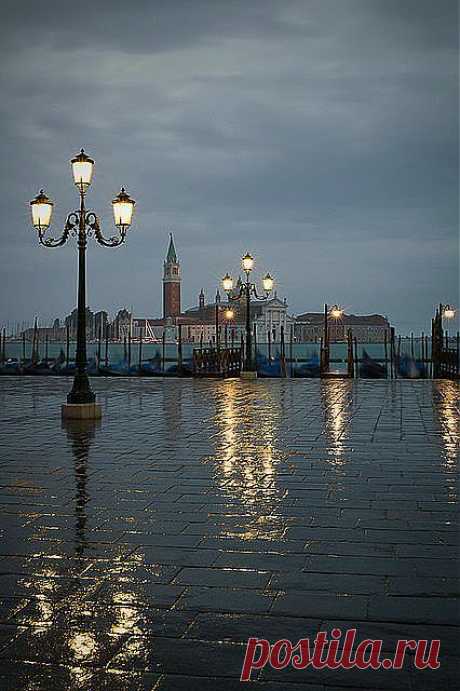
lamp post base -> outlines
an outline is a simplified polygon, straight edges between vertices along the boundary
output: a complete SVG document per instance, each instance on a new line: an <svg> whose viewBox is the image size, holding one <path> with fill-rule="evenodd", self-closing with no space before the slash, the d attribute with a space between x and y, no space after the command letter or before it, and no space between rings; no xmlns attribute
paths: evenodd
<svg viewBox="0 0 460 691"><path fill-rule="evenodd" d="M94 403L85 403L79 404L66 403L61 406L62 419L87 420L94 420L101 419L102 415L102 410L100 404Z"/></svg>
<svg viewBox="0 0 460 691"><path fill-rule="evenodd" d="M240 373L240 378L246 380L252 380L257 379L257 371L249 370L242 370Z"/></svg>

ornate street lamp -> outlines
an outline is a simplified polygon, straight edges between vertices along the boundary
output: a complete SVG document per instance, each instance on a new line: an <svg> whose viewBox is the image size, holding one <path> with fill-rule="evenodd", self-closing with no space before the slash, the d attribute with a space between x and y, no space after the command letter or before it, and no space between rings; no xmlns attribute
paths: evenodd
<svg viewBox="0 0 460 691"><path fill-rule="evenodd" d="M227 273L222 280L222 284L224 289L227 293L229 301L241 301L245 300L246 305L246 340L245 361L243 370L241 374L242 378L256 378L257 375L255 362L252 353L252 345L251 318L250 314L251 298L258 300L265 301L273 289L274 282L269 273L262 280L263 288L265 292L265 296L259 296L257 292L256 285L250 281L250 274L254 267L254 259L248 252L241 260L243 270L246 275L246 281L242 283L238 295L232 295L233 285L233 278Z"/></svg>
<svg viewBox="0 0 460 691"><path fill-rule="evenodd" d="M78 278L76 370L72 389L67 397L67 404L62 405L62 416L68 418L101 418L101 408L95 401L95 395L91 389L87 372L86 337L86 256L87 238L93 233L98 243L107 247L117 247L125 241L127 231L131 223L135 203L123 189L112 201L114 220L119 232L116 236L106 239L102 233L98 218L94 212L85 210L85 195L91 183L95 162L82 151L71 160L73 178L80 195L80 208L68 215L61 236L55 239L44 237L51 223L53 204L42 190L31 203L32 223L38 232L39 243L49 248L65 245L71 234L77 237L78 251Z"/></svg>

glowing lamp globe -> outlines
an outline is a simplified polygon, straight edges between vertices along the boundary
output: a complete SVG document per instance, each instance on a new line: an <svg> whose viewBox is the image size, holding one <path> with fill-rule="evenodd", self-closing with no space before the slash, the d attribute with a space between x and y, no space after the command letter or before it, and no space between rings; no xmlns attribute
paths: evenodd
<svg viewBox="0 0 460 691"><path fill-rule="evenodd" d="M81 149L80 153L71 160L72 173L75 185L79 188L82 193L85 193L91 183L95 161L86 155L83 149Z"/></svg>
<svg viewBox="0 0 460 691"><path fill-rule="evenodd" d="M254 265L254 260L252 256L248 253L242 258L242 267L245 272L248 273L253 269Z"/></svg>
<svg viewBox="0 0 460 691"><path fill-rule="evenodd" d="M41 189L39 193L30 203L31 207L32 220L33 226L39 230L48 228L51 222L53 207L53 203L44 193Z"/></svg>
<svg viewBox="0 0 460 691"><path fill-rule="evenodd" d="M336 305L332 308L330 313L331 315L334 319L338 319L342 317L343 313L343 310Z"/></svg>
<svg viewBox="0 0 460 691"><path fill-rule="evenodd" d="M455 309L451 307L448 305L447 304L443 312L443 316L447 319L451 319L455 317L455 313L456 313Z"/></svg>
<svg viewBox="0 0 460 691"><path fill-rule="evenodd" d="M273 278L271 277L269 273L268 272L264 278L263 278L262 282L264 290L268 293L272 291L274 284Z"/></svg>
<svg viewBox="0 0 460 691"><path fill-rule="evenodd" d="M229 274L228 273L223 277L222 282L222 284L225 291L228 292L232 290L233 286L233 280Z"/></svg>
<svg viewBox="0 0 460 691"><path fill-rule="evenodd" d="M126 192L124 188L122 187L120 192L112 202L115 225L122 228L128 228L131 224L135 203Z"/></svg>

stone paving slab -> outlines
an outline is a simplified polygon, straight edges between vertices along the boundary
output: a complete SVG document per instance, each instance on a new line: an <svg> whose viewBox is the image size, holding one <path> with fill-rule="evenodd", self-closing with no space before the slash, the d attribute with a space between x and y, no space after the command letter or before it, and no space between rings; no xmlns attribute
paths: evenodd
<svg viewBox="0 0 460 691"><path fill-rule="evenodd" d="M391 657L398 639L441 639L440 669L417 671L410 653L401 671L264 669L253 673L251 687L265 691L447 690L459 687L460 652L458 644L458 468L460 429L458 384L433 381L171 380L94 380L94 386L105 415L100 423L61 423L60 409L71 380L1 377L0 382L0 687L4 691L119 691L183 691L245 688L239 680L247 639L252 636L270 640L312 638L320 631L357 629L357 639L383 639L383 651Z"/></svg>

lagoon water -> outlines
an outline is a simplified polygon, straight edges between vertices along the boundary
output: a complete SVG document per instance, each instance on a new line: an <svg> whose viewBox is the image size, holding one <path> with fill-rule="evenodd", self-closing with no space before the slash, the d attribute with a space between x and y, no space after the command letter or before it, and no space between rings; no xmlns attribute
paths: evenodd
<svg viewBox="0 0 460 691"><path fill-rule="evenodd" d="M319 358L320 348L320 342L308 342L292 344L292 361L303 362L316 356ZM330 350L331 367L338 370L346 368L347 350L347 343L330 343ZM357 355L360 360L364 350L373 358L379 360L385 360L385 348L383 343L357 343ZM108 361L113 364L128 359L128 346L118 343L108 343ZM162 356L162 344L148 343L142 343L142 361ZM23 346L21 342L12 342L5 345L5 358L23 359ZM61 352L66 353L66 342L49 342L47 349L48 358L56 358ZM169 342L165 347L165 362L172 363L177 361L177 345ZM191 359L194 348L199 348L198 344L184 343L182 347L183 360ZM402 338L401 343L401 354L411 355L412 348L410 338ZM93 342L87 344L87 359L96 358L98 351L98 343ZM139 361L139 343L132 343L130 360L133 365ZM416 358L421 358L422 352L421 339L414 339L413 346L413 351ZM271 347L271 359L278 357L281 350L281 343L274 343ZM69 348L69 359L73 360L75 356L76 342L71 340ZM258 351L268 357L268 344L257 343ZM46 346L44 342L39 342L39 358L44 358L46 354ZM30 359L32 351L32 344L28 342L25 348L25 358ZM106 355L104 342L100 346L100 353L101 361L105 361ZM291 357L291 344L286 343L285 350L287 360ZM430 340L427 341L426 357L430 357ZM391 354L388 344L387 349L387 358Z"/></svg>

